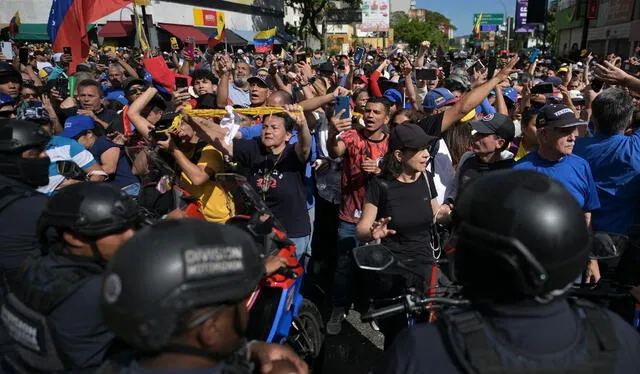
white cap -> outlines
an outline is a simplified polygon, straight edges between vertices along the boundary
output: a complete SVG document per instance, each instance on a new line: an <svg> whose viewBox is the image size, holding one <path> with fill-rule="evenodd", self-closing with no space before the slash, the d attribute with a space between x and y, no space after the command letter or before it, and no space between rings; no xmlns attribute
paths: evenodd
<svg viewBox="0 0 640 374"><path fill-rule="evenodd" d="M367 60L372 60L375 58L373 56L369 55L367 56Z"/></svg>
<svg viewBox="0 0 640 374"><path fill-rule="evenodd" d="M64 53L57 53L53 55L53 58L54 62L60 62L61 58L63 54Z"/></svg>
<svg viewBox="0 0 640 374"><path fill-rule="evenodd" d="M584 98L582 94L579 90L570 90L569 93L571 99L574 100L584 100Z"/></svg>
<svg viewBox="0 0 640 374"><path fill-rule="evenodd" d="M245 52L241 49L238 49L236 52L236 54L242 54Z"/></svg>

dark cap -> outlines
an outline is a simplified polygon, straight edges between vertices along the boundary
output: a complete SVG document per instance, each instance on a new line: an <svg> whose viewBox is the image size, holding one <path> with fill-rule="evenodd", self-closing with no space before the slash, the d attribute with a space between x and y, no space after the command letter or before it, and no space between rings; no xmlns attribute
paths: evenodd
<svg viewBox="0 0 640 374"><path fill-rule="evenodd" d="M274 89L274 85L272 80L270 76L268 76L263 78L258 76L253 76L248 79L247 82L251 84L252 83L256 83L264 87L268 88L272 90Z"/></svg>
<svg viewBox="0 0 640 374"><path fill-rule="evenodd" d="M438 139L438 138L426 134L422 128L415 124L411 123L405 123L394 127L391 132L389 143L389 150L398 150L406 148L415 149L421 149L425 148L430 144Z"/></svg>
<svg viewBox="0 0 640 374"><path fill-rule="evenodd" d="M508 142L510 142L515 137L515 126L512 120L505 115L498 113L490 114L483 117L478 121L474 122L470 122L472 129L481 134L494 134Z"/></svg>
<svg viewBox="0 0 640 374"><path fill-rule="evenodd" d="M561 104L548 104L541 108L536 120L536 128L559 128L583 125L587 125L586 122L576 118L574 112L566 106Z"/></svg>
<svg viewBox="0 0 640 374"><path fill-rule="evenodd" d="M145 87L146 88L150 84L146 81L142 79L136 78L130 78L124 81L123 89L126 91L132 86L135 85L141 85Z"/></svg>
<svg viewBox="0 0 640 374"><path fill-rule="evenodd" d="M333 73L334 71L334 66L329 62L324 62L318 66L318 71L324 73Z"/></svg>

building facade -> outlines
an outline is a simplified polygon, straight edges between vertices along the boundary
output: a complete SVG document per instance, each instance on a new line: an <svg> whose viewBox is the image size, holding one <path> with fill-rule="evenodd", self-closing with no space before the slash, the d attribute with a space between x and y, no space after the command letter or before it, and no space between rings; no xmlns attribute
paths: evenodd
<svg viewBox="0 0 640 374"><path fill-rule="evenodd" d="M587 49L600 56L612 53L617 54L626 58L635 54L635 48L640 46L640 0L600 0L597 12L597 17L589 21L587 41ZM558 43L556 47L559 54L565 56L569 54L574 50L580 48L583 33L584 19L587 1L583 0L560 0L558 4L558 11L556 15L558 34Z"/></svg>
<svg viewBox="0 0 640 374"><path fill-rule="evenodd" d="M191 26L194 34L198 31L205 34L212 28L205 24L198 24L196 15L198 11L207 13L218 11L225 12L226 30L237 31L236 35L246 39L252 39L252 35L256 32L274 27L278 27L279 32L284 32L284 0L182 0L178 1L152 0L146 10L151 28L150 39L151 44L158 40L162 42L166 37L165 32L169 29L175 30L180 26L186 34ZM52 0L3 0L3 9L8 16L19 10L24 29L46 33L46 27ZM132 32L130 25L133 13L132 7L126 7L95 22L98 28L98 36L101 28L108 22L112 24L121 23L121 29L127 32Z"/></svg>

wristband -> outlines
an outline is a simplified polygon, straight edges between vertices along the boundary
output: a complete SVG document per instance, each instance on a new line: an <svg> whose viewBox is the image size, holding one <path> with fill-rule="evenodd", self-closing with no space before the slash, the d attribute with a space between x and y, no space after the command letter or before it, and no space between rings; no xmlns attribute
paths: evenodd
<svg viewBox="0 0 640 374"><path fill-rule="evenodd" d="M101 170L95 170L88 173L86 179L88 181L90 181L90 178L94 175L100 175L104 177L105 177L104 181L108 180L109 176L107 173Z"/></svg>

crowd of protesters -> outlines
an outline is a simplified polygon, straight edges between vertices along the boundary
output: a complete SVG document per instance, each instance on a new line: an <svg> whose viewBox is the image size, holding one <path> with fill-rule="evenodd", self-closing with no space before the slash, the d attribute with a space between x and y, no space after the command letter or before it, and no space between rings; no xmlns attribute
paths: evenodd
<svg viewBox="0 0 640 374"><path fill-rule="evenodd" d="M590 230L626 235L638 220L640 191L640 79L635 77L639 60L589 54L568 60L545 55L529 60L529 54L438 53L425 42L412 52L396 48L390 50L370 49L357 60L355 50L347 55L329 55L297 48L266 54L195 49L193 55L179 50L157 51L92 46L88 59L69 72L71 56L54 50L48 43L15 45L15 59L0 62L0 117L35 122L51 137L39 157L49 170L47 183L33 184L41 194L52 198L71 185L87 181L111 184L132 197L154 218L198 217L221 224L236 214L234 198L215 179L216 173L233 172L245 175L296 245L296 253L311 274L324 274L330 308L325 332L340 335L344 319L361 296L391 297L430 278L430 261L441 256L441 225L450 225L457 199L471 180L500 169L530 169L549 176L564 186L581 207ZM29 256L41 252L34 227L47 198L41 200L24 206L19 217L3 218L0 228L0 270L15 273ZM405 273L377 279L378 285L363 285L353 268L352 248L379 240L398 258L425 277ZM583 282L597 282L602 277L597 259L584 265ZM388 347L404 322L391 321L380 326ZM190 116L191 109L226 109L224 116ZM191 197L186 208L173 197L178 191ZM8 186L11 174L0 175L0 187ZM256 108L255 115L234 112L241 108ZM20 49L28 49L28 60L20 61Z"/></svg>

